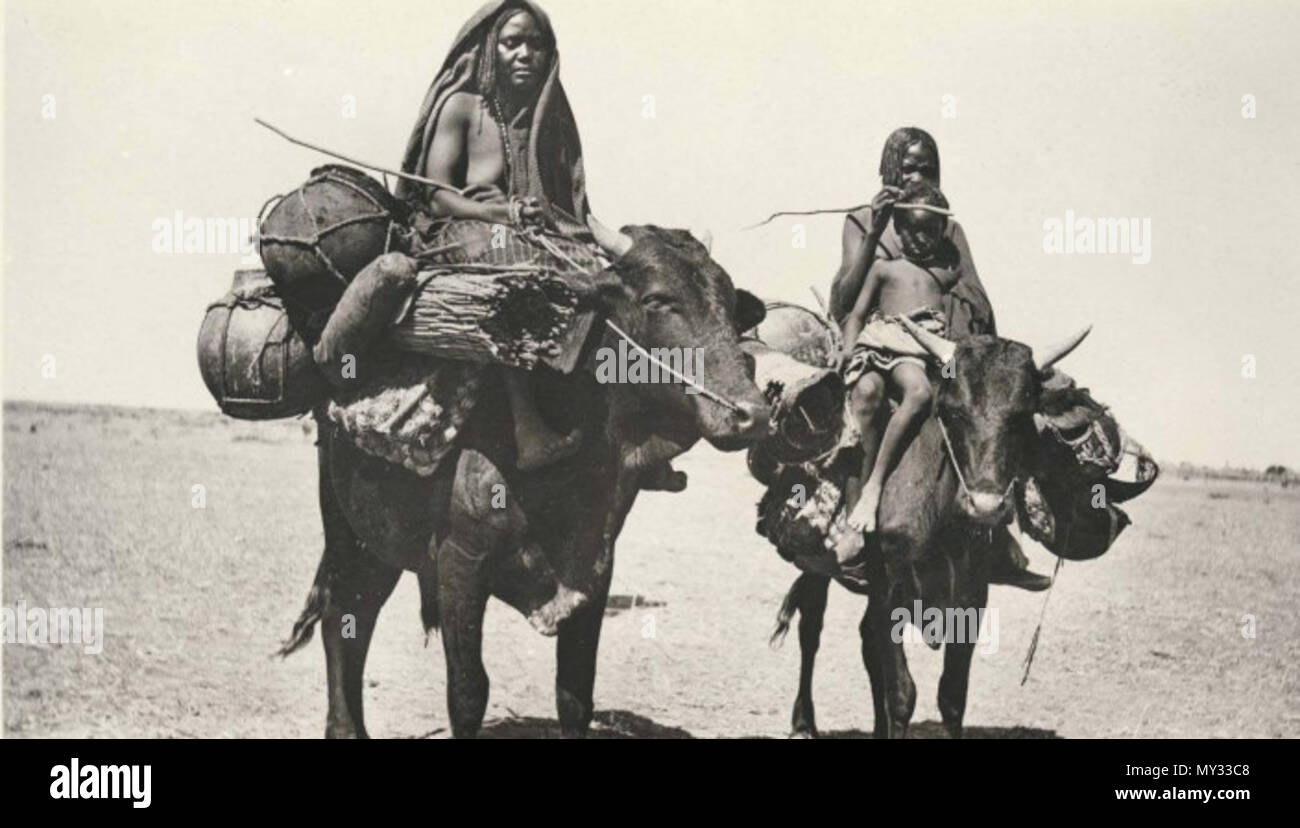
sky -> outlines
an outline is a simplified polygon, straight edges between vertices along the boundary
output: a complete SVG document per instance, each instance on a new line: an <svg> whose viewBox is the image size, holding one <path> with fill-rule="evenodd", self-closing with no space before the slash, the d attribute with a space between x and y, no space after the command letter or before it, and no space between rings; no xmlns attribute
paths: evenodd
<svg viewBox="0 0 1300 828"><path fill-rule="evenodd" d="M880 186L876 171L882 141L896 126L921 125L939 140L945 193L964 228L1004 336L1042 348L1089 323L1094 333L1062 366L1115 411L1128 431L1164 461L1300 468L1300 372L1293 342L1300 319L1294 205L1300 174L1299 4L1283 2L898 3L850 1L554 0L544 3L558 34L563 79L581 130L592 206L607 224L651 223L711 232L714 256L740 285L765 297L815 306L811 286L826 294L838 262L842 217L782 218L759 230L740 229L777 210L831 208L866 203ZM237 252L158 252L156 236L176 217L251 219L268 196L295 188L323 158L252 124L257 115L293 134L383 166L396 166L424 91L475 0L334 2L9 0L4 13L3 397L216 410L198 375L194 342L205 307L224 293L243 257ZM1150 228L1149 262L1128 253L1047 252L1045 226L1079 218L1133 219Z"/></svg>

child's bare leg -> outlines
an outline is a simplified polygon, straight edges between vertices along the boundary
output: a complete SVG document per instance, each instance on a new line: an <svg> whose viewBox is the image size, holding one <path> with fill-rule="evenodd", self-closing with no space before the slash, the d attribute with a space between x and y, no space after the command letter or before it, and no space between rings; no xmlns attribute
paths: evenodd
<svg viewBox="0 0 1300 828"><path fill-rule="evenodd" d="M848 397L849 413L857 424L864 457L863 468L872 468L881 436L879 416L881 406L885 401L885 376L879 372L869 371L860 377L850 390ZM838 562L843 564L857 556L863 547L860 537L854 537L861 532L853 531L829 535L825 540L825 546L835 551ZM856 503L861 494L864 481L857 476L851 476L846 483L845 496L848 502Z"/></svg>
<svg viewBox="0 0 1300 828"><path fill-rule="evenodd" d="M543 421L528 384L528 372L521 369L507 369L502 372L512 412L517 453L517 466L522 472L542 467L572 455L579 447L582 434L577 428L565 436L558 435Z"/></svg>
<svg viewBox="0 0 1300 828"><path fill-rule="evenodd" d="M863 488L862 494L848 519L849 525L857 531L875 532L878 508L885 481L895 467L929 413L931 406L931 387L923 367L909 362L900 362L891 372L890 381L901 391L902 399L886 427L871 474Z"/></svg>
<svg viewBox="0 0 1300 828"><path fill-rule="evenodd" d="M864 453L864 467L870 467L874 462L879 445L881 433L877 416L885 399L886 380L883 374L872 371L863 375L853 387L849 400L851 414L858 424L861 446Z"/></svg>

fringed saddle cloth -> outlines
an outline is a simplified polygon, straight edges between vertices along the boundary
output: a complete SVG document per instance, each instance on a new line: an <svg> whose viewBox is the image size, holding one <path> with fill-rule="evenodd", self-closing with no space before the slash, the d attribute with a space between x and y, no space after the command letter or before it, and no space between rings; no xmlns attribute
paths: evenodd
<svg viewBox="0 0 1300 828"><path fill-rule="evenodd" d="M476 401L482 368L478 366L426 357L403 355L392 371L352 392L340 392L328 403L327 416L363 451L402 466L422 476L433 475L445 455L452 449Z"/></svg>
<svg viewBox="0 0 1300 828"><path fill-rule="evenodd" d="M392 368L354 392L336 395L328 406L328 419L342 428L359 448L373 455L401 465L422 476L431 476L454 445L476 402L485 366L415 354L397 353L392 356ZM443 225L424 250L445 248L434 255L412 250L423 265L444 268L475 264L540 266L568 278L598 271L605 263L586 245L548 233L544 241L508 230L506 244L493 244L493 235L501 230L484 222L454 221ZM592 325L592 313L576 316L565 336L558 357L543 361L560 371L572 370Z"/></svg>

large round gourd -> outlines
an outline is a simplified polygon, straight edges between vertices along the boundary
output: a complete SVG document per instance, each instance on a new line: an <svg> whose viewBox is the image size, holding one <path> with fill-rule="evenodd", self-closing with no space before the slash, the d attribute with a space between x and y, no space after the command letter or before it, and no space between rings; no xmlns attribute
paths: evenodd
<svg viewBox="0 0 1300 828"><path fill-rule="evenodd" d="M273 204L259 226L259 252L266 271L286 305L294 326L312 344L351 279L378 256L395 248L407 214L406 207L374 179L359 170L341 165L329 165L313 170L308 181Z"/></svg>
<svg viewBox="0 0 1300 828"><path fill-rule="evenodd" d="M208 389L224 413L238 419L263 420L295 416L307 412L326 396L328 385L316 368L309 348L291 325L283 303L265 272L259 270L237 270L231 291L208 308L200 329L197 347L200 372Z"/></svg>

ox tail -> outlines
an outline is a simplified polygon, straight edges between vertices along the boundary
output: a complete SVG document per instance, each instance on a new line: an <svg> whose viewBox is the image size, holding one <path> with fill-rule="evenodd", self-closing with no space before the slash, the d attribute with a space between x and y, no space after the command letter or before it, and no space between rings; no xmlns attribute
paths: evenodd
<svg viewBox="0 0 1300 828"><path fill-rule="evenodd" d="M320 506L325 540L323 552L305 606L293 626L290 636L282 644L276 655L284 658L301 648L310 641L328 603L331 584L335 581L342 552L357 543L340 509L330 483L330 466L328 444L332 427L321 406L312 413L316 422Z"/></svg>
<svg viewBox="0 0 1300 828"><path fill-rule="evenodd" d="M775 649L782 645L790 627L792 621L798 609L802 580L802 575L795 579L785 597L778 612L775 627L769 639L769 646Z"/></svg>
<svg viewBox="0 0 1300 828"><path fill-rule="evenodd" d="M440 622L436 569L431 558L426 558L425 565L420 568L417 574L420 596L420 615L425 637L426 647L430 634L438 630Z"/></svg>
<svg viewBox="0 0 1300 828"><path fill-rule="evenodd" d="M328 596L328 582L331 569L330 553L327 546L318 568L304 608L295 622L289 637L282 644L276 654L283 659L304 646L312 639L315 626L321 619Z"/></svg>

